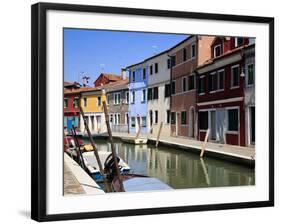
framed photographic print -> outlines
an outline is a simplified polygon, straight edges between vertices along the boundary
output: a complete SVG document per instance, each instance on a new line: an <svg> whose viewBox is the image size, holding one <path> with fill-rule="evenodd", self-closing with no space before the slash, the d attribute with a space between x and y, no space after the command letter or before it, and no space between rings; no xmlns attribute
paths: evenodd
<svg viewBox="0 0 281 224"><path fill-rule="evenodd" d="M143 9L45 3L39 3L32 6L32 219L43 221L168 213L274 206L274 18Z"/></svg>

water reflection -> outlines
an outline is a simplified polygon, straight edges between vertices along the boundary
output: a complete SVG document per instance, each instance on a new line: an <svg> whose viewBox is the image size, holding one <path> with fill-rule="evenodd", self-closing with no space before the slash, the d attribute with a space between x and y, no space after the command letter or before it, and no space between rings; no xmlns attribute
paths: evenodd
<svg viewBox="0 0 281 224"><path fill-rule="evenodd" d="M199 155L161 146L157 148L151 145L143 145L143 146L124 143L120 141L115 141L115 145L118 155L128 163L134 173L146 175L157 178L168 184L175 189L180 189L194 187L234 186L249 185L255 185L255 180L254 169L249 168L235 164L211 158L200 158ZM105 151L111 151L110 145L108 142L100 140L95 140L98 150Z"/></svg>

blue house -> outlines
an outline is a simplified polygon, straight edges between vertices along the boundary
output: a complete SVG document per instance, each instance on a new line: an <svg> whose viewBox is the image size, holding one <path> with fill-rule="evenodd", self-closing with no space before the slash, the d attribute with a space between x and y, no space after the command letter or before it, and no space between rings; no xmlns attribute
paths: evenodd
<svg viewBox="0 0 281 224"><path fill-rule="evenodd" d="M129 92L130 96L129 109L128 114L129 112L129 133L137 133L140 128L140 133L144 134L148 133L147 117L148 115L147 96L148 74L148 68L145 63L139 63L134 65L129 66L126 68L129 72Z"/></svg>

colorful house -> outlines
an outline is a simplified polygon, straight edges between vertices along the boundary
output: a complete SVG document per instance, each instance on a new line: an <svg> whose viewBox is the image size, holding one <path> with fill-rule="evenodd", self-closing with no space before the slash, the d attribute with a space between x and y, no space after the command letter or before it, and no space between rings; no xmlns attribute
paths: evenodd
<svg viewBox="0 0 281 224"><path fill-rule="evenodd" d="M147 94L148 72L148 68L145 62L140 63L129 66L126 68L129 72L129 96L130 100L129 107L129 112L128 110L130 120L129 125L130 126L129 131L131 133L137 133L140 129L140 133L147 134L148 130L147 123L147 115L148 117L147 110L148 106L147 105Z"/></svg>
<svg viewBox="0 0 281 224"><path fill-rule="evenodd" d="M246 137L246 145L250 146L255 144L255 48L254 39L250 39L249 45L250 46L245 49L244 54L245 59L244 70L243 72L245 76L245 101L244 99L245 107L245 112L246 134L245 139Z"/></svg>
<svg viewBox="0 0 281 224"><path fill-rule="evenodd" d="M95 87L91 88L89 87L84 89L81 93L81 97L80 104L83 110L88 123L89 128L92 134L102 133L107 131L106 125L105 123L105 119L102 102L106 100L105 91L102 86L98 86L100 87ZM85 133L85 130L84 123L82 118L80 118L80 123L81 131Z"/></svg>
<svg viewBox="0 0 281 224"><path fill-rule="evenodd" d="M171 136L178 136L196 138L197 136L197 125L196 102L197 95L196 92L196 78L195 71L198 65L202 63L211 57L210 50L210 46L214 38L211 36L199 36L191 35L189 37L170 49L168 53L170 57L171 69L171 101L170 105L171 121Z"/></svg>
<svg viewBox="0 0 281 224"><path fill-rule="evenodd" d="M79 130L80 127L79 122L79 116L80 112L79 108L80 92L80 84L75 82L64 82L64 131L69 132L72 127L73 126Z"/></svg>
<svg viewBox="0 0 281 224"><path fill-rule="evenodd" d="M150 135L156 137L158 134L161 122L163 123L161 131L161 137L166 136L170 136L170 74L170 64L169 57L167 51L164 51L145 60L148 70L147 103L148 101L148 128Z"/></svg>
<svg viewBox="0 0 281 224"><path fill-rule="evenodd" d="M113 132L129 132L129 112L128 114L129 106L129 84L128 86L129 81L126 77L126 75L123 75L124 79L108 84L104 86L106 93L106 101L107 103L110 120L111 127ZM122 69L122 74L126 73L126 71Z"/></svg>
<svg viewBox="0 0 281 224"><path fill-rule="evenodd" d="M243 74L244 72L245 57L244 52L247 48L249 42L249 38L235 37L216 37L211 45L211 50L212 58L197 68L197 76L198 84L197 99L198 121L198 139L203 141L208 128L210 132L209 140L215 142L228 144L246 146L245 131L245 107L244 98L245 78Z"/></svg>
<svg viewBox="0 0 281 224"><path fill-rule="evenodd" d="M115 74L105 73L101 73L98 78L94 81L94 86L96 87L108 84L114 82L119 81L123 79L124 78L120 76Z"/></svg>

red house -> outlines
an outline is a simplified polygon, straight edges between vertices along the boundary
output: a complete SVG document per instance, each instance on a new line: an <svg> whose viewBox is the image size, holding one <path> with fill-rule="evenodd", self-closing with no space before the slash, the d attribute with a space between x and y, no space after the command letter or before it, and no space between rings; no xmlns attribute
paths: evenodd
<svg viewBox="0 0 281 224"><path fill-rule="evenodd" d="M119 81L122 80L122 76L113 74L105 73L101 73L100 75L94 82L95 87L96 87L107 84L113 82Z"/></svg>
<svg viewBox="0 0 281 224"><path fill-rule="evenodd" d="M68 131L72 128L72 124L73 126L79 129L80 124L79 119L80 109L79 111L80 93L82 88L78 87L79 86L75 83L64 82L64 86L65 84L64 91L64 130Z"/></svg>
<svg viewBox="0 0 281 224"><path fill-rule="evenodd" d="M247 47L249 42L249 38L235 37L216 37L211 44L211 52L212 58L197 68L197 84L198 88L197 95L198 133L199 140L204 140L208 128L210 131L209 140L215 142L228 144L245 146L245 119L244 96L244 88L245 77L243 77L244 60L244 51Z"/></svg>

